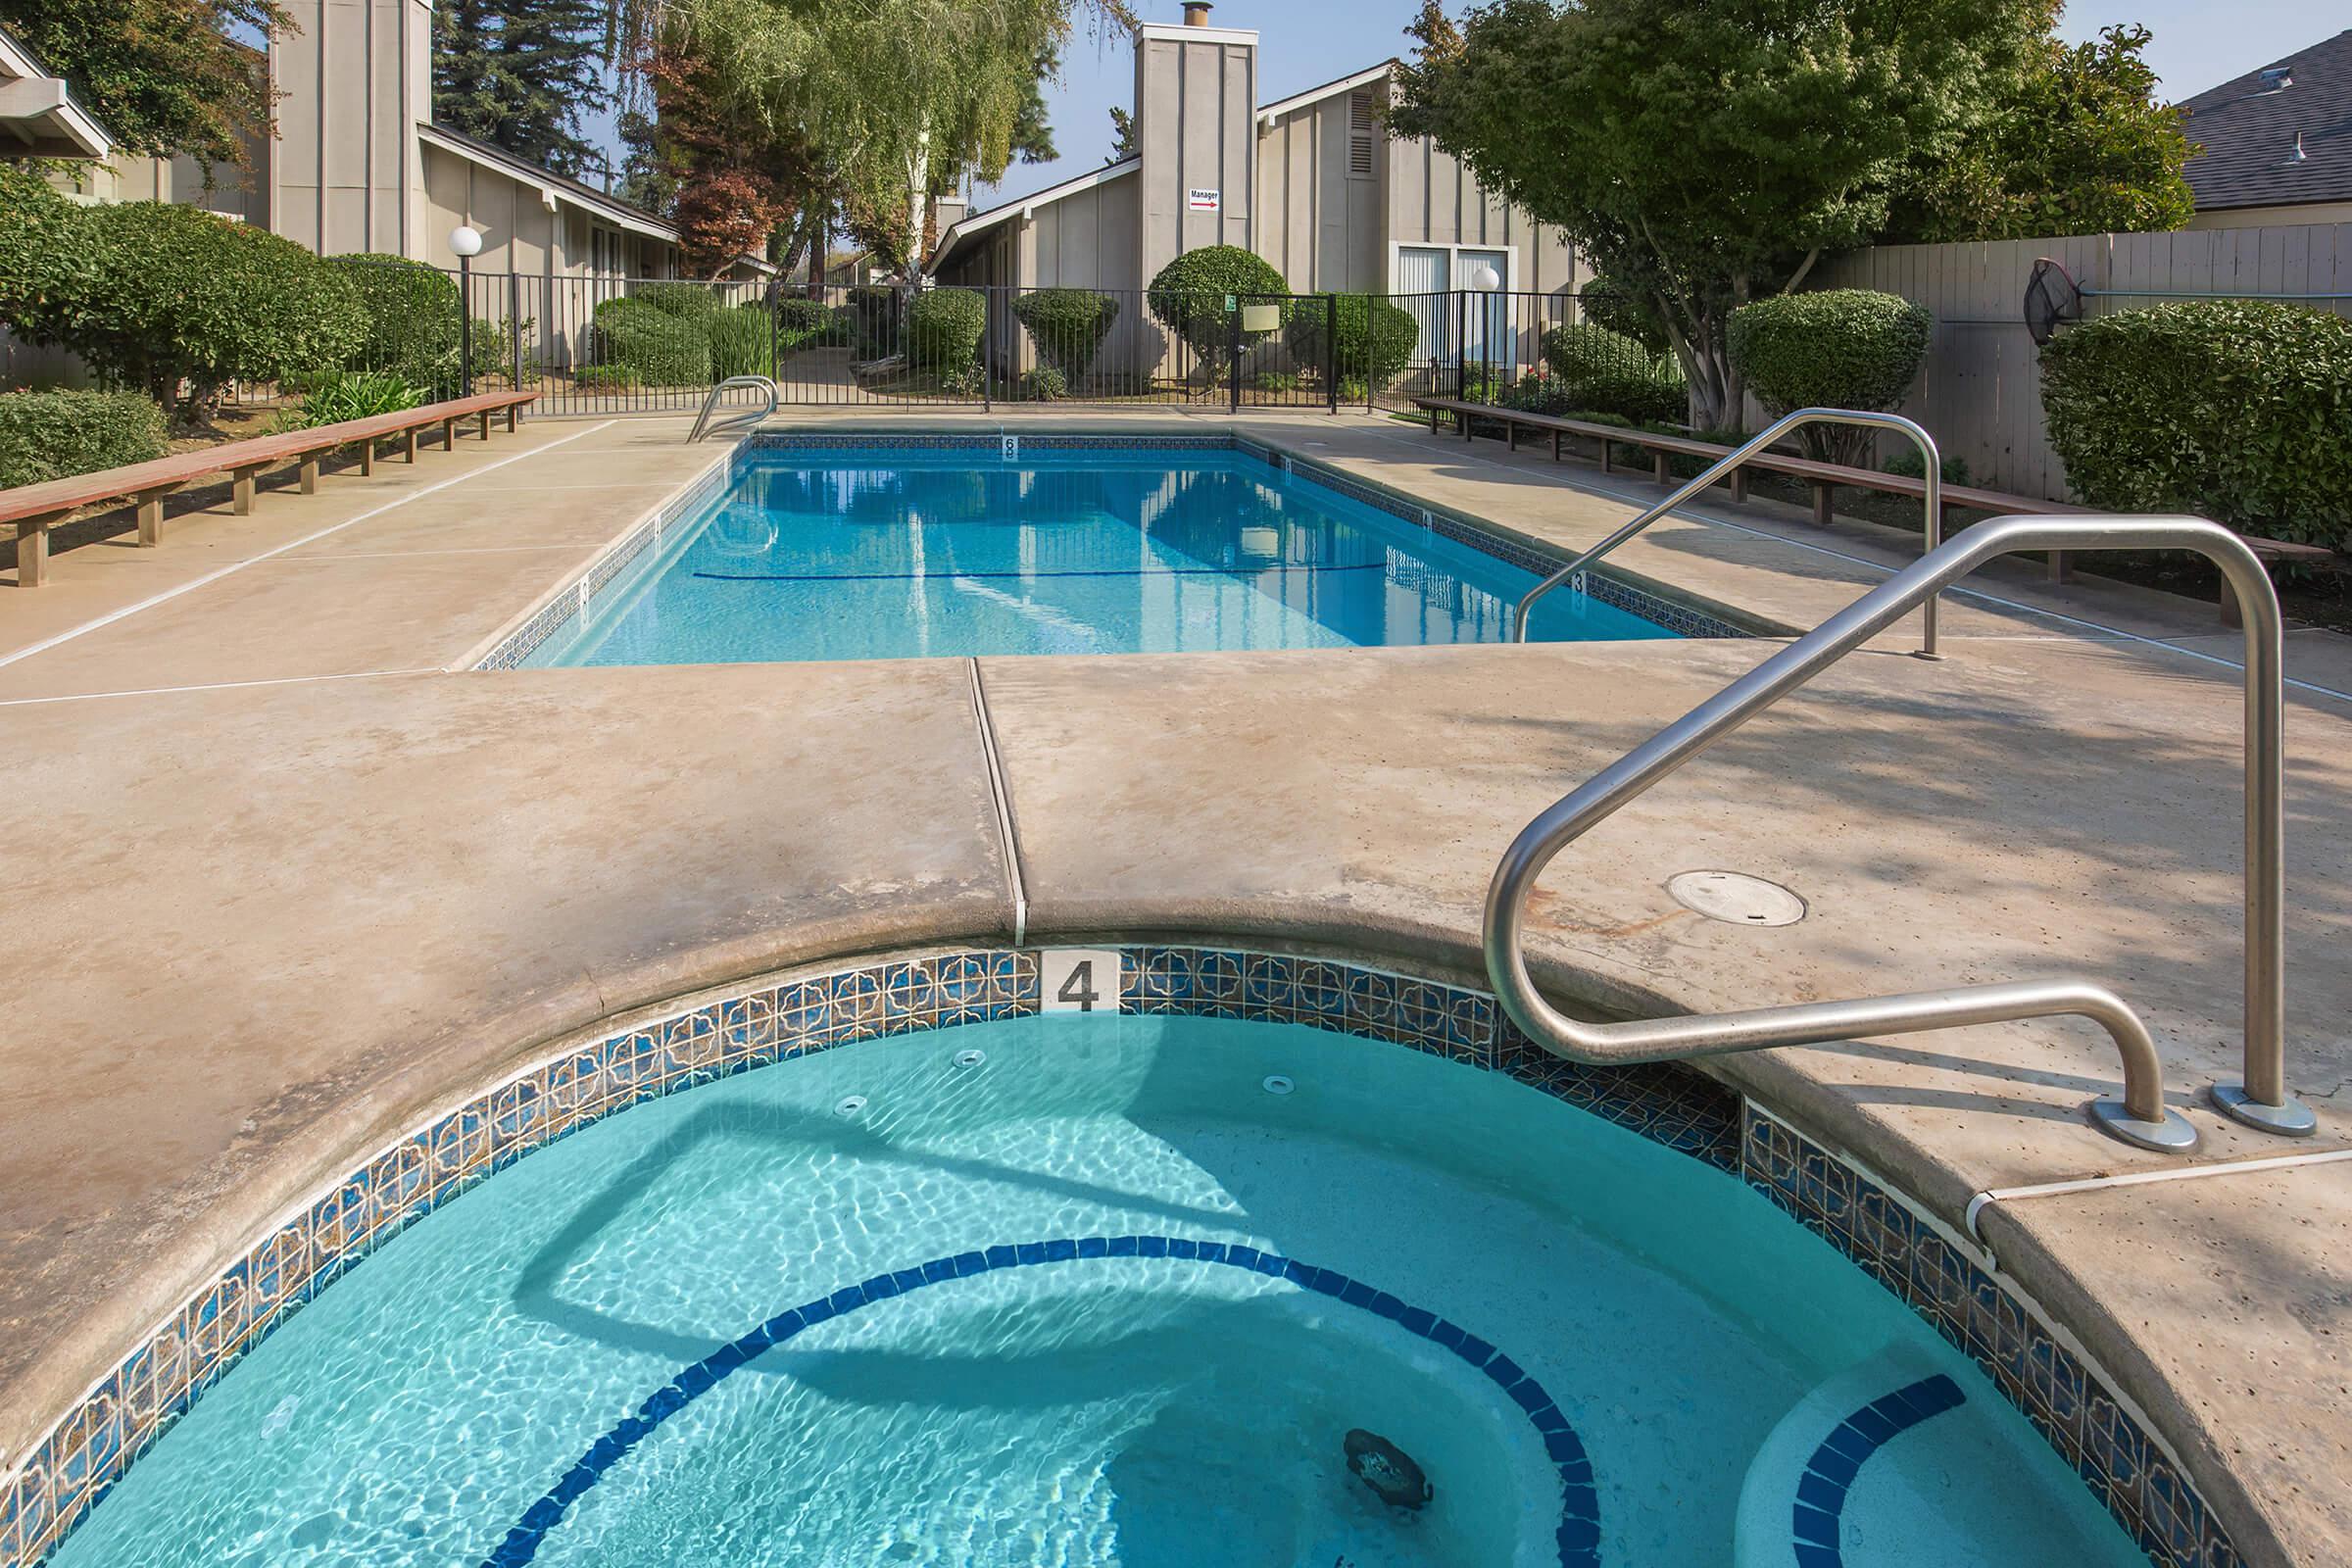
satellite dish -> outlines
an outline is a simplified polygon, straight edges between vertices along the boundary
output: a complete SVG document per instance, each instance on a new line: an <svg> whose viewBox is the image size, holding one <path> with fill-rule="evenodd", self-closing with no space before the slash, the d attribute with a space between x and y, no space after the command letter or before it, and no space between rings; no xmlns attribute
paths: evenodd
<svg viewBox="0 0 2352 1568"><path fill-rule="evenodd" d="M2054 259L2043 258L2035 260L2025 293L2024 308L2025 321L2036 346L2047 344L2055 334L2058 326L2082 318L2082 292L2064 267Z"/></svg>

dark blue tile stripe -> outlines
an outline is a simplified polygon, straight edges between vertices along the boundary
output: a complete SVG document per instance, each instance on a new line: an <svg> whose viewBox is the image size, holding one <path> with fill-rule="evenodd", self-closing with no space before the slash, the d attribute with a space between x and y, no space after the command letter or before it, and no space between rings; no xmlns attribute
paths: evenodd
<svg viewBox="0 0 2352 1568"><path fill-rule="evenodd" d="M1377 1314L1449 1350L1484 1374L1528 1414L1560 1477L1563 1501L1555 1537L1561 1568L1599 1568L1598 1495L1591 1459L1564 1413L1535 1378L1499 1349L1446 1320L1344 1275L1254 1248L1181 1237L1130 1236L1050 1240L973 1250L873 1277L780 1313L686 1368L588 1448L522 1515L481 1568L518 1568L533 1561L543 1541L578 1498L663 1422L761 1354L819 1323L942 1281L1078 1258L1139 1257L1198 1260L1279 1278Z"/></svg>
<svg viewBox="0 0 2352 1568"><path fill-rule="evenodd" d="M1792 1545L1797 1568L1842 1568L1839 1524L1847 1495L1864 1463L1882 1446L1909 1428L1962 1404L1966 1396L1947 1375L1935 1374L1876 1399L1845 1418L1815 1449L1799 1482L1792 1507Z"/></svg>

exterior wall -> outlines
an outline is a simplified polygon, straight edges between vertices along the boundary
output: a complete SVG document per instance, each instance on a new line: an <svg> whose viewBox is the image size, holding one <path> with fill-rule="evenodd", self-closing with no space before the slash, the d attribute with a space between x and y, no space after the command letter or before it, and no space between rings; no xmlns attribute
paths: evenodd
<svg viewBox="0 0 2352 1568"><path fill-rule="evenodd" d="M1018 235L1019 258L1006 281L1039 288L1059 286L1124 290L1150 279L1141 265L1141 178L1132 173L1092 187L1037 209L1024 233ZM1020 227L1017 218L1000 226L1009 231Z"/></svg>
<svg viewBox="0 0 2352 1568"><path fill-rule="evenodd" d="M438 267L453 265L446 247L446 236L460 224L468 224L483 234L484 246L474 265L482 270L537 275L560 274L566 270L564 212L551 209L538 188L442 148L427 146L422 149L425 259Z"/></svg>
<svg viewBox="0 0 2352 1568"><path fill-rule="evenodd" d="M1389 152L1387 241L1391 258L1400 245L1512 252L1512 270L1504 285L1512 293L1572 294L1590 275L1558 229L1543 225L1489 191L1451 156L1425 139L1394 142Z"/></svg>
<svg viewBox="0 0 2352 1568"><path fill-rule="evenodd" d="M275 230L323 254L370 251L436 263L441 245L425 220L423 156L415 126L430 117L430 6L423 0L291 0L287 8L298 30L273 34L270 48L270 78L283 94L276 111L280 141L271 169L269 207Z"/></svg>
<svg viewBox="0 0 2352 1568"><path fill-rule="evenodd" d="M2352 202L2334 202L2274 207L2198 211L2186 226L2192 230L2352 223Z"/></svg>
<svg viewBox="0 0 2352 1568"><path fill-rule="evenodd" d="M1141 242L1134 271L1122 286L1140 289L1178 254L1208 245L1253 246L1255 148L1256 33L1213 28L1146 26L1137 39L1136 133L1140 155ZM1188 198L1194 189L1217 189L1220 208L1214 212L1193 212Z"/></svg>
<svg viewBox="0 0 2352 1568"><path fill-rule="evenodd" d="M101 168L89 185L91 193L109 201L163 201L197 207L242 222L270 227L270 160L276 149L268 142L249 143L249 169L216 168L209 189L203 169L191 158L117 158Z"/></svg>
<svg viewBox="0 0 2352 1568"><path fill-rule="evenodd" d="M2069 493L2062 466L2048 444L2039 388L2038 355L2024 322L2022 301L2034 261L2044 256L2061 262L2082 287L2102 292L2085 300L2086 315L2156 304L2167 293L2238 297L2338 295L2331 308L2352 315L2352 222L2296 226L2251 226L2146 234L2110 234L1966 244L1875 247L1827 263L1815 271L1814 286L1874 288L1898 294L1930 308L1936 319L1923 375L1901 410L1927 426L1946 455L1965 459L1974 484L2033 497L2064 500ZM2327 300L2306 300L2315 309L2330 309Z"/></svg>
<svg viewBox="0 0 2352 1568"><path fill-rule="evenodd" d="M1376 123L1371 138L1371 172L1354 172L1351 154L1355 138L1353 92L1338 93L1281 117L1258 137L1257 249L1298 292L1388 291L1386 191L1391 174L1393 142ZM1385 82L1366 87L1376 115L1387 107Z"/></svg>

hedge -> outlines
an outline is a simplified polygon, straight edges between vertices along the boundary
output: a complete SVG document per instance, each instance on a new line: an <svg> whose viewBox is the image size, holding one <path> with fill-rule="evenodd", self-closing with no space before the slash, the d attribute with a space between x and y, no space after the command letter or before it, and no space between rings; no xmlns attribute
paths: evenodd
<svg viewBox="0 0 2352 1568"><path fill-rule="evenodd" d="M1058 372L1066 385L1082 379L1120 311L1117 299L1089 289L1049 288L1018 296L1010 308L1029 332L1045 368Z"/></svg>
<svg viewBox="0 0 2352 1568"><path fill-rule="evenodd" d="M1688 390L1678 362L1670 356L1653 356L1639 340L1595 323L1579 321L1558 325L1544 332L1540 345L1548 371L1561 383L1558 395L1577 410L1611 413L1637 423L1678 419L1688 412Z"/></svg>
<svg viewBox="0 0 2352 1568"><path fill-rule="evenodd" d="M974 289L939 287L919 291L906 308L905 339L909 365L915 368L950 376L976 365L986 324L986 296Z"/></svg>
<svg viewBox="0 0 2352 1568"><path fill-rule="evenodd" d="M2274 302L2193 301L2127 311L2070 326L2041 351L2041 387L2051 442L2078 497L2102 510L2193 512L2252 535L2352 549L2352 325L2341 316Z"/></svg>
<svg viewBox="0 0 2352 1568"><path fill-rule="evenodd" d="M1335 324L1335 371L1340 378L1368 381L1374 389L1386 389L1408 365L1419 342L1420 323L1410 311L1384 300L1361 294L1337 294L1328 313L1309 300L1297 307L1287 337L1295 363L1320 373L1326 363L1325 323L1327 314Z"/></svg>
<svg viewBox="0 0 2352 1568"><path fill-rule="evenodd" d="M711 385L711 342L707 322L668 313L632 295L606 301L596 308L592 355L597 364L626 368L637 384L660 387L702 386Z"/></svg>
<svg viewBox="0 0 2352 1568"><path fill-rule="evenodd" d="M425 389L434 397L454 396L461 377L460 291L456 281L438 269L392 255L357 253L327 259L353 285L366 315L367 329L353 361L359 368L392 374Z"/></svg>
<svg viewBox="0 0 2352 1568"><path fill-rule="evenodd" d="M1871 290L1841 289L1774 297L1740 308L1728 319L1727 346L1731 363L1762 406L1776 417L1807 406L1880 412L1897 407L1907 395L1927 353L1933 318L1927 309L1895 295ZM1822 425L1801 432L1807 451L1816 458L1851 464L1859 458L1871 438L1867 429Z"/></svg>
<svg viewBox="0 0 2352 1568"><path fill-rule="evenodd" d="M1254 252L1232 246L1208 246L1186 252L1165 265L1148 286L1147 305L1152 316L1187 343L1211 376L1222 368L1234 342L1234 321L1226 301L1233 299L1237 308L1250 302L1247 296L1281 296L1281 318L1287 318L1289 287L1282 273ZM1260 330L1240 333L1244 350L1266 335Z"/></svg>
<svg viewBox="0 0 2352 1568"><path fill-rule="evenodd" d="M724 308L716 290L702 284L686 281L640 282L628 296L638 303L678 318L705 320L718 314Z"/></svg>
<svg viewBox="0 0 2352 1568"><path fill-rule="evenodd" d="M163 413L153 400L137 392L65 391L0 393L0 489L14 488L156 459L166 454Z"/></svg>

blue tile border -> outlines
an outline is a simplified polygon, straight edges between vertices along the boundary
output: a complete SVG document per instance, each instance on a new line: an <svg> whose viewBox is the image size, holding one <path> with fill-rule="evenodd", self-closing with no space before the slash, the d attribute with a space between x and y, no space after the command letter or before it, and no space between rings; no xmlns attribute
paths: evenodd
<svg viewBox="0 0 2352 1568"><path fill-rule="evenodd" d="M1797 1568L1844 1568L1839 1528L1847 1495L1860 1471L1879 1448L1912 1427L1963 1404L1966 1396L1948 1376L1936 1373L1878 1398L1844 1418L1816 1448L1808 1460L1791 1506L1792 1548Z"/></svg>
<svg viewBox="0 0 2352 1568"><path fill-rule="evenodd" d="M1290 1283L1377 1315L1447 1350L1483 1374L1527 1414L1561 1483L1562 1502L1555 1540L1561 1568L1599 1568L1599 1502L1592 1464L1566 1415L1543 1386L1503 1351L1443 1318L1341 1273L1249 1246L1159 1235L1067 1238L989 1247L876 1275L780 1313L685 1368L596 1442L531 1505L483 1563L481 1568L524 1568L573 1504L662 1423L743 1367L810 1327L936 1284L997 1271L1080 1260L1165 1259L1231 1267Z"/></svg>
<svg viewBox="0 0 2352 1568"><path fill-rule="evenodd" d="M165 1319L0 1476L0 1568L33 1568L161 1435L255 1343L410 1223L533 1150L627 1106L755 1067L866 1039L1040 1011L1040 950L978 949L896 958L752 986L670 1016L587 1038L416 1128L312 1196ZM2066 1460L2160 1568L2239 1568L2227 1529L2130 1409L2036 1312L1903 1198L1706 1076L1675 1064L1590 1068L1548 1054L1520 1035L1489 993L1345 960L1234 948L1134 945L1120 948L1120 1011L1280 1021L1401 1045L1496 1071L1743 1179L1904 1300L1979 1366Z"/></svg>
<svg viewBox="0 0 2352 1568"><path fill-rule="evenodd" d="M473 662L474 670L518 669L544 644L591 611L595 597L662 538L663 530L701 508L741 473L745 454L765 450L846 451L902 449L1002 452L1003 432L787 431L757 432L740 440L728 457L609 547L525 621ZM1563 565L1564 557L1538 550L1450 510L1436 508L1357 478L1320 460L1280 450L1241 434L1124 434L1097 432L1018 433L1021 445L1043 451L1132 450L1242 453L1288 474L1542 577ZM1600 569L1579 573L1568 588L1689 638L1748 638L1754 633L1704 610L1670 599Z"/></svg>

